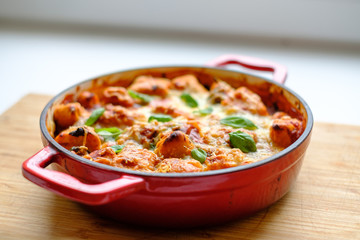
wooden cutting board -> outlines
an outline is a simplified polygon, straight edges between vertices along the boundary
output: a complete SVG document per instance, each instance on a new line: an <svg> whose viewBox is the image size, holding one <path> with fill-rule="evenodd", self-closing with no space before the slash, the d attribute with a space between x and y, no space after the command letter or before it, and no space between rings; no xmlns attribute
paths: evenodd
<svg viewBox="0 0 360 240"><path fill-rule="evenodd" d="M0 117L0 239L175 239L313 239L360 239L360 126L341 125L317 122L314 127L311 144L308 149L304 163L298 179L294 187L287 195L274 205L265 210L260 212L249 218L210 228L205 228L186 230L146 229L123 225L100 217L89 212L81 205L50 193L25 179L21 173L21 163L42 148L40 137L39 122L40 113L46 103L50 100L51 96L31 94L24 97Z"/></svg>

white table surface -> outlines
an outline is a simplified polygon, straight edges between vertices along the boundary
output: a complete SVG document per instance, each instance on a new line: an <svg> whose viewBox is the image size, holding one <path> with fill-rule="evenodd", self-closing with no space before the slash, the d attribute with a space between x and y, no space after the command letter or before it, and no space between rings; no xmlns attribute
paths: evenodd
<svg viewBox="0 0 360 240"><path fill-rule="evenodd" d="M245 40L226 40L214 37L207 37L180 35L175 35L122 32L118 30L78 30L74 28L68 30L45 27L23 27L18 25L0 24L0 113L5 111L27 93L37 93L54 95L64 89L80 81L102 74L131 68L170 65L201 65L221 55L227 53L246 55L270 60L286 65L288 69L288 77L286 85L303 97L310 106L316 121L360 125L360 48L355 46L332 46L324 44L302 45L293 42L279 41L266 42Z"/></svg>

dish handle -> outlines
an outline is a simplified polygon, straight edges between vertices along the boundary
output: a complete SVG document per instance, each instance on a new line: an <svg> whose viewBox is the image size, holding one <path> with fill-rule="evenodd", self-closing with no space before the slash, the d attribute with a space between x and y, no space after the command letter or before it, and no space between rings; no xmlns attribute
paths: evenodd
<svg viewBox="0 0 360 240"><path fill-rule="evenodd" d="M261 59L247 56L230 54L225 54L227 55L222 55L207 63L206 66L217 67L225 66L229 64L237 64L249 69L261 71L273 72L273 80L279 83L284 84L286 80L287 74L287 68L283 65L266 60Z"/></svg>
<svg viewBox="0 0 360 240"><path fill-rule="evenodd" d="M22 170L24 177L36 184L57 194L82 203L90 205L100 205L108 203L120 198L121 198L145 188L145 183L144 179L125 175L120 177L120 178L97 184L87 184L80 181L74 177L66 173L61 172L48 169L45 168L54 161L59 154L56 150L49 146L44 147L44 148L24 162L22 166Z"/></svg>

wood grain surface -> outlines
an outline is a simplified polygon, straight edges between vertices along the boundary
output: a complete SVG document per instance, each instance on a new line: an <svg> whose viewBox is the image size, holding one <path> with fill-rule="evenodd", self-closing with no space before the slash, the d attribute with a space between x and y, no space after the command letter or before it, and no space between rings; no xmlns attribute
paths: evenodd
<svg viewBox="0 0 360 240"><path fill-rule="evenodd" d="M82 205L57 196L31 183L22 176L21 169L21 163L42 148L40 137L39 122L40 112L52 96L29 94L0 116L0 239L156 239L338 239L360 239L360 126L341 125L317 122L314 127L311 141L298 179L293 189L277 203L265 210L260 212L249 218L235 221L217 227L180 230L156 229L149 229L123 225L96 215L90 212Z"/></svg>

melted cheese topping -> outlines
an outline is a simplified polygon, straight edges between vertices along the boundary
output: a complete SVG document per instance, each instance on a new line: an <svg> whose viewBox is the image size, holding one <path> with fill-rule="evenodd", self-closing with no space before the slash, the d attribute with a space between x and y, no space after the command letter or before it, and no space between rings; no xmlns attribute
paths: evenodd
<svg viewBox="0 0 360 240"><path fill-rule="evenodd" d="M218 139L218 133L225 129L231 132L239 130L239 129L226 126L220 123L220 119L231 116L240 116L251 120L258 128L252 131L257 136L257 140L256 144L257 150L256 152L249 152L245 154L244 162L249 163L258 161L266 158L282 150L282 149L273 144L270 138L270 128L273 121L270 115L264 116L250 113L249 111L234 109L230 107L225 107L220 104L212 104L208 102L208 94L204 93L192 93L191 95L198 103L198 108L192 108L186 105L180 98L182 91L171 90L167 99L171 102L171 106L176 109L190 115L194 119L199 122L202 134L207 137L210 146L219 147L230 149L232 148L229 143ZM145 125L149 128L153 128L154 125L162 125L166 129L162 131L170 131L176 126L180 127L187 123L188 119L181 116L173 119L171 124L158 122L154 123L149 123L146 121L139 121L135 124ZM145 119L148 119L153 114L151 105L141 106L137 111L145 115ZM213 109L211 114L204 116L200 116L195 112L200 109L204 109L210 107ZM201 144L194 144L198 147L205 147ZM137 147L144 147L140 143ZM154 98L155 101L161 98ZM129 128L134 129L134 126ZM131 131L127 129L124 131ZM192 156L186 156L189 158Z"/></svg>
<svg viewBox="0 0 360 240"><path fill-rule="evenodd" d="M160 80L167 85L167 95L151 94L151 90L157 91L157 87L146 88L135 84L128 87L138 93L145 94L152 99L149 103L144 103L138 98L130 99L127 91L122 88L118 90L112 88L112 93L118 93L104 100L100 95L100 100L91 106L81 107L81 116L70 127L82 127L95 108L102 107L106 108L104 114L90 127L96 131L102 128L115 127L121 131L120 135L115 138L106 139L98 132L99 143L98 150L91 152L83 150L88 146L84 143L80 151L76 151L74 147L80 147L74 144L73 136L66 135L66 129L54 139L57 141L73 147L68 149L92 161L100 162L108 165L140 171L155 172L193 172L213 170L237 166L254 162L264 159L284 149L274 144L270 136L270 130L274 119L268 114L265 106L257 95L244 87L235 89L221 82L209 90L202 87L200 92L192 89L177 89L171 80ZM243 152L230 141L230 134L238 131L242 132L254 140L256 147L256 151ZM258 127L254 129L237 128L233 126L224 125L221 120L230 116L238 116L249 120ZM197 102L198 107L191 107L180 97L186 92ZM149 121L150 117L158 114L171 116L171 120L164 122L155 120ZM211 114L199 114L199 111L208 108L212 109ZM205 153L202 158L193 153L200 150ZM115 152L113 145L120 145L122 150ZM146 84L152 83L150 78ZM92 146L98 146L92 142ZM56 114L61 116L61 112Z"/></svg>

